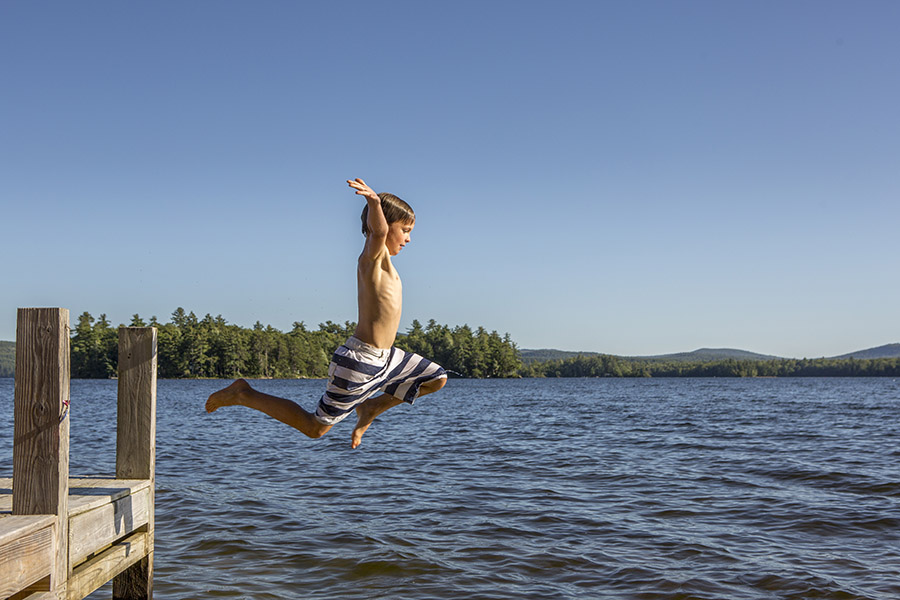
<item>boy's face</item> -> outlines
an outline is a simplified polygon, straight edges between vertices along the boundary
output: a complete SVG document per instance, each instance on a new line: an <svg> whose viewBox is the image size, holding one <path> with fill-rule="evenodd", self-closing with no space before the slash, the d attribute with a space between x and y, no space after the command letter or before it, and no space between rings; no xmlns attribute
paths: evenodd
<svg viewBox="0 0 900 600"><path fill-rule="evenodd" d="M414 226L414 222L394 222L389 225L389 232L385 243L390 255L395 256L399 253L402 248L411 241L410 235Z"/></svg>

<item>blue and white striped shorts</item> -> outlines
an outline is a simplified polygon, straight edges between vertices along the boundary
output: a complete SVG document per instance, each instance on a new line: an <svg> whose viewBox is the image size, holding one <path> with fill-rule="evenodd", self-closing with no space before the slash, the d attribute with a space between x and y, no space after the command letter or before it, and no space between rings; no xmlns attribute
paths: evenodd
<svg viewBox="0 0 900 600"><path fill-rule="evenodd" d="M358 405L376 393L383 392L412 404L419 394L421 384L447 377L446 369L414 353L406 352L395 347L390 349L379 349L351 336L344 344L335 350L329 369L329 378L326 389L318 404L315 417L319 422L330 425L340 422Z"/></svg>

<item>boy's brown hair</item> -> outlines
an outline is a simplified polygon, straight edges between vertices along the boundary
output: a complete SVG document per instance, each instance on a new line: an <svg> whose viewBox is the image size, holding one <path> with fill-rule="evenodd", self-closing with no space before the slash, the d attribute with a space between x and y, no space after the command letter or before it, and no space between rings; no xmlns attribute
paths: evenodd
<svg viewBox="0 0 900 600"><path fill-rule="evenodd" d="M392 194L383 192L378 194L381 201L381 207L388 225L395 222L413 223L415 220L415 214L412 208L404 201L398 197ZM367 226L368 204L366 204L363 209L361 216L362 224L362 233L367 236L369 232Z"/></svg>

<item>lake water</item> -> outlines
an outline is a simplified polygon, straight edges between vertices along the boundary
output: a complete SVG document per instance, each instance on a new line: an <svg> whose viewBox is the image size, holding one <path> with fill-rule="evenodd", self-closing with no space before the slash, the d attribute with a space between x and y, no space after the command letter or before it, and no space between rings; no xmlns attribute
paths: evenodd
<svg viewBox="0 0 900 600"><path fill-rule="evenodd" d="M159 381L158 402L156 543L154 588L157 598L348 599L457 599L608 598L635 599L900 599L900 382L889 379L527 379L523 380L451 380L442 392L387 412L368 430L358 451L348 448L352 417L316 441L247 408L225 408L210 416L203 411L205 398L225 381ZM114 473L116 381L72 381L71 475L101 475ZM0 476L12 476L13 380L0 380ZM255 381L261 390L296 399L309 408L322 391L322 381ZM90 598L109 598L108 587Z"/></svg>

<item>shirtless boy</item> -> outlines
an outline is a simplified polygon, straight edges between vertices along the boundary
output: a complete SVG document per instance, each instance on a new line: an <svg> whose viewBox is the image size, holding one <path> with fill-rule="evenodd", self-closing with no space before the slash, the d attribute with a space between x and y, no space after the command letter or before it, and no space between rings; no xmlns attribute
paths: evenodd
<svg viewBox="0 0 900 600"><path fill-rule="evenodd" d="M401 280L391 261L410 240L410 235L415 223L415 216L408 204L391 194L377 194L360 178L347 183L367 201L362 216L362 228L366 241L358 262L358 324L353 336L335 351L330 365L327 387L314 413L310 413L293 401L259 392L242 379L209 396L205 409L210 413L224 406L241 405L261 411L313 438L319 438L356 409L357 421L351 437L351 448L358 447L365 432L378 415L404 402L412 404L416 398L440 390L446 383L446 371L438 365L418 355L393 347L401 317L402 299Z"/></svg>

